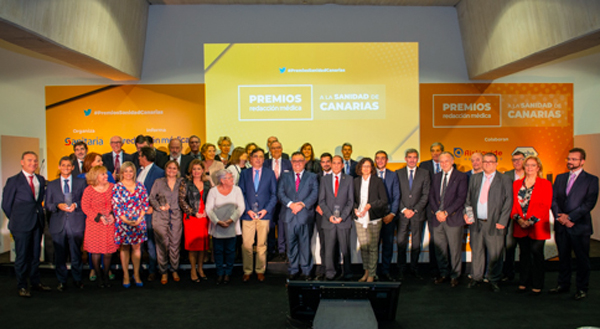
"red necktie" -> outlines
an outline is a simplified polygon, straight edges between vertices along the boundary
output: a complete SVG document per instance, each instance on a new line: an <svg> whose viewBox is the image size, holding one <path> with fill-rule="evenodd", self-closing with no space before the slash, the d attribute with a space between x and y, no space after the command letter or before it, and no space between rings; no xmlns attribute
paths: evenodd
<svg viewBox="0 0 600 329"><path fill-rule="evenodd" d="M34 197L35 199L35 187L33 181L33 177L35 176L31 175L29 177L30 183L29 181L31 189Z"/></svg>
<svg viewBox="0 0 600 329"><path fill-rule="evenodd" d="M300 179L300 175L298 172L296 175L295 188L297 193L299 189Z"/></svg>
<svg viewBox="0 0 600 329"><path fill-rule="evenodd" d="M337 197L339 185L339 179L337 175L335 177L335 197Z"/></svg>
<svg viewBox="0 0 600 329"><path fill-rule="evenodd" d="M119 174L120 167L119 154L116 154L114 166L115 170L115 173Z"/></svg>

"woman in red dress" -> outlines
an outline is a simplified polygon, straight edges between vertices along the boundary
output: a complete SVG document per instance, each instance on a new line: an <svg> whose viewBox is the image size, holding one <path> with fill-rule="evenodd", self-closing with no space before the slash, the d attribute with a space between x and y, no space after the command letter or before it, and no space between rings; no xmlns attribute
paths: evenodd
<svg viewBox="0 0 600 329"><path fill-rule="evenodd" d="M100 166L95 166L87 173L86 178L89 185L84 191L82 199L82 209L86 216L86 225L84 237L84 250L91 254L93 266L100 279L99 284L100 287L110 287L108 274L110 266L112 255L118 248L114 241L115 228L111 205L113 184L108 182L107 168ZM103 262L103 269L101 269L101 260L103 254Z"/></svg>
<svg viewBox="0 0 600 329"><path fill-rule="evenodd" d="M195 282L200 282L200 279L207 280L203 270L204 252L209 249L209 233L208 235L209 222L205 210L205 203L208 192L211 187L211 182L203 180L204 170L204 165L201 160L195 159L190 164L188 172L190 174L181 184L179 190L179 203L181 208L184 213L184 235L185 249L189 251L189 257L191 268L191 280ZM195 268L198 264L198 270Z"/></svg>

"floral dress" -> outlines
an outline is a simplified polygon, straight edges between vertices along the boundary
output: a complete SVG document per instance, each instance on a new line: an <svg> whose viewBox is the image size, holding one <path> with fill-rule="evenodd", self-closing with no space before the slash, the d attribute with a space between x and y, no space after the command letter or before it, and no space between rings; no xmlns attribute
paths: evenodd
<svg viewBox="0 0 600 329"><path fill-rule="evenodd" d="M116 228L114 238L116 244L125 245L135 245L147 241L147 225L144 217L138 226L132 226L127 224L122 221L121 216L125 217L129 220L134 221L138 219L142 211L146 212L149 207L148 198L148 194L143 184L137 182L133 193L129 192L125 186L120 182L113 187L113 194L112 203L116 221L115 226Z"/></svg>

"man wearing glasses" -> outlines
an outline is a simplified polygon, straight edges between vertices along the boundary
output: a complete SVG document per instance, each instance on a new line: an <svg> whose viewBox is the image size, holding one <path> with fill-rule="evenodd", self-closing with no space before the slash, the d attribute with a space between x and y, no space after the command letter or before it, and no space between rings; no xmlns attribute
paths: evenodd
<svg viewBox="0 0 600 329"><path fill-rule="evenodd" d="M502 281L512 281L515 276L514 263L515 265L515 255L517 243L513 235L514 223L509 220L505 242L505 257L503 269L503 276ZM523 178L524 174L524 170L523 163L524 165L525 154L519 151L512 153L512 158L513 170L507 171L504 174L510 178L512 182Z"/></svg>
<svg viewBox="0 0 600 329"><path fill-rule="evenodd" d="M571 253L575 252L577 267L576 283L577 289L573 299L580 300L586 297L588 289L590 270L589 254L590 244L590 237L592 233L591 212L597 202L599 187L598 177L585 172L583 168L586 157L585 151L579 147L570 150L567 159L567 166L569 172L558 175L554 184L553 193L552 212L556 221L554 226L555 232L555 238L559 255L559 269L558 286L550 291L550 293L561 293L569 291L571 280Z"/></svg>
<svg viewBox="0 0 600 329"><path fill-rule="evenodd" d="M125 153L122 149L123 142L121 136L113 136L110 140L110 145L113 151L102 155L102 160L104 165L108 171L112 173L116 180L118 180L118 176L122 163L128 161L133 162L134 160L133 155Z"/></svg>

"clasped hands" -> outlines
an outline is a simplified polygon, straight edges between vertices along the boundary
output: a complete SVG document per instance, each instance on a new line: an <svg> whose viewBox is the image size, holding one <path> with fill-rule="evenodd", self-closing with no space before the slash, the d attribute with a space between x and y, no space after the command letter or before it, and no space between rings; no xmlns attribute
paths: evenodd
<svg viewBox="0 0 600 329"><path fill-rule="evenodd" d="M71 204L71 206L67 206L66 203L61 203L59 204L58 204L57 208L62 211L72 213L77 207L75 203Z"/></svg>
<svg viewBox="0 0 600 329"><path fill-rule="evenodd" d="M232 219L228 219L225 221L218 221L217 224L218 225L224 228L226 228L230 226L233 222L233 220Z"/></svg>
<svg viewBox="0 0 600 329"><path fill-rule="evenodd" d="M573 227L574 225L574 223L570 220L568 215L563 213L559 213L557 218L556 219L559 223L569 228Z"/></svg>
<svg viewBox="0 0 600 329"><path fill-rule="evenodd" d="M359 211L359 210L355 208L354 211L355 211L355 215L359 218L364 217L369 210L371 209L371 205L370 204L366 204L362 211Z"/></svg>
<svg viewBox="0 0 600 329"><path fill-rule="evenodd" d="M264 209L257 212L250 210L246 213L254 220L261 220L267 213L268 212Z"/></svg>
<svg viewBox="0 0 600 329"><path fill-rule="evenodd" d="M305 204L304 203L299 201L300 202L295 202L290 204L289 207L294 215L298 214L305 206Z"/></svg>

